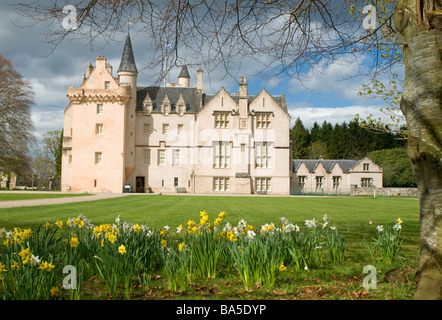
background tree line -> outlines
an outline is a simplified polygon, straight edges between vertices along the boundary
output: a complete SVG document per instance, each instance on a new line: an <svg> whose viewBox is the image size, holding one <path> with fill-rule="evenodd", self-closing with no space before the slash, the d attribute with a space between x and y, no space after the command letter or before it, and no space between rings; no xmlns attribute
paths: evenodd
<svg viewBox="0 0 442 320"><path fill-rule="evenodd" d="M348 159L359 160L366 156L370 157L372 160L383 168L383 183L385 187L415 187L416 183L414 173L406 149L406 141L396 134L389 132L380 132L374 133L367 130L356 120L333 125L325 120L320 126L316 121L310 129L304 126L299 116L291 129L292 151L292 159L318 159L321 157L325 159Z"/></svg>

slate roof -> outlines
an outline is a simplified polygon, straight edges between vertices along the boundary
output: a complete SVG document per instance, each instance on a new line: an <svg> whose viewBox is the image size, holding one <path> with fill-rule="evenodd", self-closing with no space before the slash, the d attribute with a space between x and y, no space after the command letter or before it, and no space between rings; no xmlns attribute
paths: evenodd
<svg viewBox="0 0 442 320"><path fill-rule="evenodd" d="M347 159L340 160L336 160L306 159L292 159L292 172L296 172L300 165L304 163L309 171L309 172L313 172L320 162L324 167L327 172L331 172L332 169L335 164L339 164L339 165L344 173L348 173L355 165L359 163L359 160L345 160Z"/></svg>
<svg viewBox="0 0 442 320"><path fill-rule="evenodd" d="M180 74L179 74L178 78L190 78L190 74L189 73L186 65L184 65L181 70Z"/></svg>
<svg viewBox="0 0 442 320"><path fill-rule="evenodd" d="M174 107L175 107L181 94L185 102L186 106L186 112L199 112L201 105L201 99L204 106L205 98L205 94L201 94L196 87L168 87L153 86L149 87L137 87L137 92L136 111L143 111L143 105L142 103L148 93L151 100L152 100L153 112L157 112L161 111L161 106L166 94L171 104L171 111L174 112L175 111Z"/></svg>
<svg viewBox="0 0 442 320"><path fill-rule="evenodd" d="M118 72L123 71L139 72L138 71L136 65L134 56L130 37L129 33L128 33L125 44Z"/></svg>

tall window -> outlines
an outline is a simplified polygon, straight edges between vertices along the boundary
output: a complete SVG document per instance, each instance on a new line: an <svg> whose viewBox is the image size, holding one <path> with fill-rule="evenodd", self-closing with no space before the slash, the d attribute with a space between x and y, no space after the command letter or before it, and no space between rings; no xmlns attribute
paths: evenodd
<svg viewBox="0 0 442 320"><path fill-rule="evenodd" d="M158 149L158 166L165 166L166 162L166 154L165 150L160 149L159 151Z"/></svg>
<svg viewBox="0 0 442 320"><path fill-rule="evenodd" d="M256 168L271 168L271 163L272 143L270 142L256 142L255 145L255 164Z"/></svg>
<svg viewBox="0 0 442 320"><path fill-rule="evenodd" d="M363 171L367 171L366 172L370 170L370 166L369 163L364 163L363 166Z"/></svg>
<svg viewBox="0 0 442 320"><path fill-rule="evenodd" d="M256 178L255 181L255 191L258 192L270 192L271 190L271 178Z"/></svg>
<svg viewBox="0 0 442 320"><path fill-rule="evenodd" d="M105 81L105 89L110 89L110 81Z"/></svg>
<svg viewBox="0 0 442 320"><path fill-rule="evenodd" d="M178 106L178 113L181 115L183 115L185 111L185 105L181 103L179 103Z"/></svg>
<svg viewBox="0 0 442 320"><path fill-rule="evenodd" d="M143 164L146 165L150 165L150 149L144 149L143 152Z"/></svg>
<svg viewBox="0 0 442 320"><path fill-rule="evenodd" d="M102 164L102 152L95 152L95 164L100 165Z"/></svg>
<svg viewBox="0 0 442 320"><path fill-rule="evenodd" d="M320 176L317 176L316 179L316 189L318 190L322 190L323 188L323 183L324 177Z"/></svg>
<svg viewBox="0 0 442 320"><path fill-rule="evenodd" d="M96 129L95 131L96 135L102 135L103 133L103 124L96 124Z"/></svg>
<svg viewBox="0 0 442 320"><path fill-rule="evenodd" d="M145 134L149 134L150 132L150 124L148 123L144 123L143 126L143 133Z"/></svg>
<svg viewBox="0 0 442 320"><path fill-rule="evenodd" d="M371 178L361 178L361 187L373 187L373 179Z"/></svg>
<svg viewBox="0 0 442 320"><path fill-rule="evenodd" d="M299 184L299 188L300 190L304 190L305 188L305 183L306 177L304 176L299 176L298 179Z"/></svg>
<svg viewBox="0 0 442 320"><path fill-rule="evenodd" d="M338 190L339 189L341 177L339 176L334 176L333 179L333 188L334 190Z"/></svg>
<svg viewBox="0 0 442 320"><path fill-rule="evenodd" d="M217 177L213 178L213 191L222 191L220 192L230 191L230 179L227 177Z"/></svg>
<svg viewBox="0 0 442 320"><path fill-rule="evenodd" d="M213 145L213 164L214 168L230 168L230 142L222 141L223 142L219 141L220 142L214 142Z"/></svg>
<svg viewBox="0 0 442 320"><path fill-rule="evenodd" d="M169 124L163 124L163 126L162 133L164 134L168 134L169 130Z"/></svg>
<svg viewBox="0 0 442 320"><path fill-rule="evenodd" d="M96 109L96 113L99 114L103 114L103 104L97 104Z"/></svg>
<svg viewBox="0 0 442 320"><path fill-rule="evenodd" d="M177 134L179 134L179 135L183 133L183 124L178 124L177 130Z"/></svg>
<svg viewBox="0 0 442 320"><path fill-rule="evenodd" d="M215 128L229 128L229 113L227 112L215 112Z"/></svg>
<svg viewBox="0 0 442 320"><path fill-rule="evenodd" d="M178 149L174 149L173 152L173 165L175 166L179 166L180 164L180 150Z"/></svg>
<svg viewBox="0 0 442 320"><path fill-rule="evenodd" d="M258 113L256 116L256 128L260 129L261 128L270 128L271 126L271 114L269 113Z"/></svg>

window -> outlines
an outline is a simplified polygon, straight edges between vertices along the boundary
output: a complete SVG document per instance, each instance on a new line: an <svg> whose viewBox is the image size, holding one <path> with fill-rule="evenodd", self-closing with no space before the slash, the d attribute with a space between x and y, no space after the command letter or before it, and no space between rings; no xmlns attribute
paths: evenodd
<svg viewBox="0 0 442 320"><path fill-rule="evenodd" d="M334 176L333 179L333 188L334 190L338 190L339 189L341 177L339 176Z"/></svg>
<svg viewBox="0 0 442 320"><path fill-rule="evenodd" d="M367 172L368 171L370 170L370 165L368 163L364 163L363 166L363 171Z"/></svg>
<svg viewBox="0 0 442 320"><path fill-rule="evenodd" d="M323 188L323 181L324 177L320 176L317 176L316 179L316 189L318 190L322 190Z"/></svg>
<svg viewBox="0 0 442 320"><path fill-rule="evenodd" d="M229 113L227 112L215 112L215 128L229 128Z"/></svg>
<svg viewBox="0 0 442 320"><path fill-rule="evenodd" d="M174 187L178 187L178 177L174 177Z"/></svg>
<svg viewBox="0 0 442 320"><path fill-rule="evenodd" d="M213 180L213 190L219 192L217 191L221 192L230 191L230 178L226 177L215 177Z"/></svg>
<svg viewBox="0 0 442 320"><path fill-rule="evenodd" d="M163 124L163 126L162 133L164 134L168 134L169 130L169 124Z"/></svg>
<svg viewBox="0 0 442 320"><path fill-rule="evenodd" d="M94 179L94 186L96 189L97 185L97 179Z"/></svg>
<svg viewBox="0 0 442 320"><path fill-rule="evenodd" d="M69 155L69 164L73 163L72 162L72 155Z"/></svg>
<svg viewBox="0 0 442 320"><path fill-rule="evenodd" d="M100 165L102 164L102 152L95 152L95 164Z"/></svg>
<svg viewBox="0 0 442 320"><path fill-rule="evenodd" d="M102 135L103 133L103 124L96 124L96 129L95 131L96 135Z"/></svg>
<svg viewBox="0 0 442 320"><path fill-rule="evenodd" d="M213 164L214 168L230 168L230 142L214 142L213 145Z"/></svg>
<svg viewBox="0 0 442 320"><path fill-rule="evenodd" d="M143 152L143 164L146 165L150 165L150 149L144 149Z"/></svg>
<svg viewBox="0 0 442 320"><path fill-rule="evenodd" d="M178 149L174 149L173 152L173 166L179 166L180 164L180 150Z"/></svg>
<svg viewBox="0 0 442 320"><path fill-rule="evenodd" d="M168 115L169 114L171 110L171 106L170 103L166 102L164 103L163 104L163 111L164 115Z"/></svg>
<svg viewBox="0 0 442 320"><path fill-rule="evenodd" d="M178 124L177 130L177 134L179 135L183 133L183 124Z"/></svg>
<svg viewBox="0 0 442 320"><path fill-rule="evenodd" d="M158 166L165 166L166 158L166 154L165 150L158 150Z"/></svg>
<svg viewBox="0 0 442 320"><path fill-rule="evenodd" d="M105 81L105 89L110 89L110 81Z"/></svg>
<svg viewBox="0 0 442 320"><path fill-rule="evenodd" d="M255 145L255 167L258 168L271 168L271 152L272 143L270 142L256 142Z"/></svg>
<svg viewBox="0 0 442 320"><path fill-rule="evenodd" d="M97 114L103 114L103 105L101 104L97 104L96 109Z"/></svg>
<svg viewBox="0 0 442 320"><path fill-rule="evenodd" d="M143 133L145 134L149 134L150 132L150 124L148 123L144 123L143 128Z"/></svg>
<svg viewBox="0 0 442 320"><path fill-rule="evenodd" d="M373 187L373 179L371 178L361 178L361 187Z"/></svg>
<svg viewBox="0 0 442 320"><path fill-rule="evenodd" d="M185 111L185 105L181 103L179 103L178 106L178 113L181 115L183 115Z"/></svg>
<svg viewBox="0 0 442 320"><path fill-rule="evenodd" d="M270 128L271 126L271 114L269 113L258 113L256 117L256 128L260 129L261 128Z"/></svg>
<svg viewBox="0 0 442 320"><path fill-rule="evenodd" d="M256 178L255 181L255 191L259 193L260 192L270 192L271 190L271 178Z"/></svg>
<svg viewBox="0 0 442 320"><path fill-rule="evenodd" d="M299 188L300 190L304 190L305 188L305 183L306 177L304 176L299 176L298 178Z"/></svg>

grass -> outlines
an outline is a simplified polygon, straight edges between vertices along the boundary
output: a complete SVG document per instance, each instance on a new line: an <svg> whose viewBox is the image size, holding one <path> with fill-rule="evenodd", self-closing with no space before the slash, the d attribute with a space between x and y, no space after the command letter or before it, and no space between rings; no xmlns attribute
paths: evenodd
<svg viewBox="0 0 442 320"><path fill-rule="evenodd" d="M4 192L0 192L0 201L7 201L24 200L45 199L55 198L74 197L90 195L91 194L75 194L53 193L36 193L30 192L16 193Z"/></svg>
<svg viewBox="0 0 442 320"><path fill-rule="evenodd" d="M220 211L225 211L227 215L226 221L235 226L241 218L257 227L272 222L280 226L280 218L284 217L303 228L305 220L315 218L320 221L325 213L345 236L348 244L348 250L345 261L334 268L322 267L307 272L302 270L298 271L290 268L279 277L273 290L267 290L257 287L251 290L245 290L238 276L231 275L221 276L216 279L203 279L194 281L187 293L176 293L167 289L167 281L159 275L152 275L152 279L148 290L140 287L133 290L132 299L412 299L414 292L414 286L412 280L405 284L388 283L382 280L386 272L392 269L408 266L416 269L419 246L419 202L417 198L381 197L372 198L367 197L236 197L155 195L136 195L118 198L58 205L0 209L0 228L11 229L15 227L23 228L70 218L83 214L95 224L112 223L117 216L128 222L144 224L153 229L159 229L165 225L169 225L173 233L179 224L185 225L189 219L198 220L200 211L205 210L212 221ZM400 217L403 221L402 239L405 257L390 266L380 262L371 261L363 239L370 241L376 234L376 225L392 225ZM380 281L378 289L367 291L362 288L363 267L368 264L375 264ZM83 299L108 299L102 289L105 284L93 279L84 283Z"/></svg>

